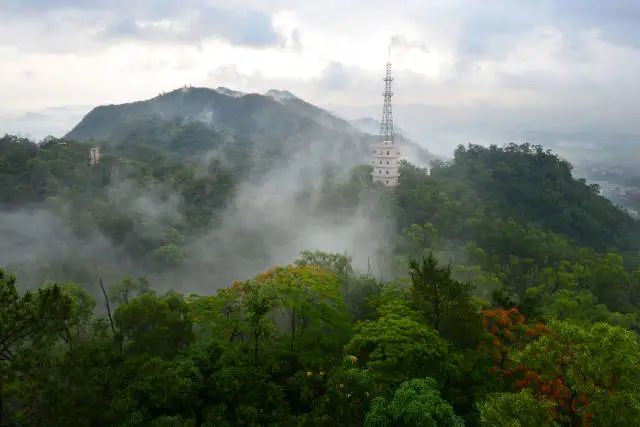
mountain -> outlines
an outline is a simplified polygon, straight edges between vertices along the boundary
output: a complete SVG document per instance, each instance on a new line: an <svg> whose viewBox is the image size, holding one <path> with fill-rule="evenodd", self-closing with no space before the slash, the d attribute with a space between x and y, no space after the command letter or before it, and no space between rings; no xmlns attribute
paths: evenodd
<svg viewBox="0 0 640 427"><path fill-rule="evenodd" d="M279 161L291 158L296 155L321 159L320 163L347 166L369 162L370 146L375 142L376 136L362 132L345 120L325 110L311 104L286 91L269 89L265 94L245 93L221 87L217 89L186 87L165 93L148 100L118 105L107 105L94 108L66 135L66 139L82 141L95 140L117 145L137 144L156 145L186 154L200 154L213 150L222 153L234 163L250 161L258 169L267 170ZM421 162L431 158L429 152L412 142L407 142L407 151Z"/></svg>
<svg viewBox="0 0 640 427"><path fill-rule="evenodd" d="M361 118L349 120L349 123L360 131L374 135L378 135L380 131L381 125L380 121L370 117L361 117ZM399 128L394 124L394 130L396 134L408 140L409 139L406 135L406 133L403 129Z"/></svg>
<svg viewBox="0 0 640 427"><path fill-rule="evenodd" d="M377 120L370 117L364 117L356 119L350 120L349 121L350 124L363 132L371 134L377 134L380 130L381 123Z"/></svg>

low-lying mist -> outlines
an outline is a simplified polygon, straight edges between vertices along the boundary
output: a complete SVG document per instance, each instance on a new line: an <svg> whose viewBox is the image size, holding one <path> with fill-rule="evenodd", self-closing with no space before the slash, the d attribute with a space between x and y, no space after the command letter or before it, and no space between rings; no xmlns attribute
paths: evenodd
<svg viewBox="0 0 640 427"><path fill-rule="evenodd" d="M343 253L352 257L354 268L380 277L388 274L390 243L394 222L385 191L364 187L351 194L346 204L332 205L327 195L327 187L336 188L349 183L351 165L345 165L336 152L327 153L321 140L279 161L266 173L251 173L238 184L223 210L215 215L209 226L187 236L179 247L183 260L180 265L164 268L152 268L131 256L124 246L103 234L97 225L78 227L71 218L83 215L76 206L62 205L60 200L37 207L0 212L0 265L17 275L22 287L37 287L48 281L65 282L74 280L96 294L99 276L111 284L126 276L144 276L159 290L173 289L182 292L210 293L237 280L244 280L273 266L291 263L305 249ZM106 216L125 213L135 218L135 232L143 237L162 239L168 224L180 223L183 219L184 197L169 185L161 182L141 183L129 178L126 171L112 169L109 184L103 191L110 210L100 214ZM224 161L224 157L214 152L202 156L204 166L213 161Z"/></svg>
<svg viewBox="0 0 640 427"><path fill-rule="evenodd" d="M253 179L242 184L232 202L225 211L219 226L205 233L186 248L187 268L182 273L192 281L197 288L218 288L233 280L251 276L273 265L290 263L303 250L308 249L344 253L352 257L355 268L363 271L373 265L381 266L393 227L393 220L380 196L374 191L360 193L354 203L355 209L342 210L338 207L330 211L321 206L322 190L318 184L322 182L323 164L314 157L303 158L301 154L287 163L286 167L275 169L265 176ZM341 176L338 180L346 180L348 176Z"/></svg>

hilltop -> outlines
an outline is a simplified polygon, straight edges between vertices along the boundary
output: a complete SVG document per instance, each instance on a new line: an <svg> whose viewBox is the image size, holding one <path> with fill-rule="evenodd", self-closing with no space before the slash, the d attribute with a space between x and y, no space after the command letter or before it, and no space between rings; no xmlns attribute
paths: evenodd
<svg viewBox="0 0 640 427"><path fill-rule="evenodd" d="M212 150L217 150L229 156L232 162L250 162L267 170L280 160L299 156L311 156L322 164L333 164L346 167L369 161L370 147L375 141L376 136L362 132L340 117L307 102L286 91L269 89L265 94L245 93L221 87L217 89L186 87L168 92L148 100L118 105L107 105L94 108L66 135L66 139L81 141L97 140L113 145L144 144L157 146L185 154L199 154ZM405 138L401 142L412 155L411 161L426 164L433 158L426 149Z"/></svg>

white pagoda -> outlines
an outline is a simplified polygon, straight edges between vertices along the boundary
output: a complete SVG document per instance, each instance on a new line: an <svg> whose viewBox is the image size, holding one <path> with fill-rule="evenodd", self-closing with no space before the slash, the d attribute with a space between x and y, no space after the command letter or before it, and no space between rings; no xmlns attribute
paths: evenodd
<svg viewBox="0 0 640 427"><path fill-rule="evenodd" d="M380 138L380 142L374 145L372 153L372 165L373 169L372 173L373 181L388 187L396 187L399 183L400 151L395 139L393 125L392 109L391 98L393 94L391 88L392 79L391 72L391 63L387 61L386 68L384 101L381 125Z"/></svg>

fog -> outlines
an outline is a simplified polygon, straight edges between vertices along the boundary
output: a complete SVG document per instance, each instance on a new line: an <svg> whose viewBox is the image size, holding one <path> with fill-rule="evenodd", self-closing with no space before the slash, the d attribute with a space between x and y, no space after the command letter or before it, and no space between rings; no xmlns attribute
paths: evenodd
<svg viewBox="0 0 640 427"><path fill-rule="evenodd" d="M323 179L323 170L326 165L307 153L298 154L282 168L277 168L263 177L251 179L241 185L233 201L224 212L219 227L210 230L188 246L186 250L188 268L180 273L190 277L195 286L210 288L223 286L233 280L251 276L272 266L291 263L301 251L307 249L343 253L352 257L354 268L364 271L371 265L376 265L376 274L383 274L394 221L383 201L370 191L360 194L354 211L328 211L319 206L321 195L319 185ZM337 180L344 180L347 176L340 176Z"/></svg>
<svg viewBox="0 0 640 427"><path fill-rule="evenodd" d="M113 246L107 238L95 231L78 234L62 216L49 209L39 208L34 210L24 210L12 212L0 212L0 265L18 276L18 281L21 287L36 287L43 284L38 281L70 281L71 277L64 277L70 275L85 286L90 287L93 280L95 285L101 275L112 276L120 271L133 270L124 251Z"/></svg>
<svg viewBox="0 0 640 427"><path fill-rule="evenodd" d="M73 223L73 217L91 218L89 212L71 212L75 208L57 199L39 207L0 213L0 265L17 274L22 287L36 287L47 281L77 281L96 295L99 276L110 284L127 276L144 276L159 290L173 289L183 292L210 293L237 280L245 280L275 265L291 264L302 250L318 250L345 254L352 257L354 269L383 277L390 275L390 241L395 224L383 192L363 191L349 203L351 207L327 206L323 199L323 186L348 182L350 165L341 164L340 153L318 141L284 159L266 173L253 173L240 183L224 209L211 223L208 228L186 238L182 248L184 263L178 268L157 270L133 259L122 244L117 244L101 234L95 218L87 220L90 226ZM162 240L169 230L185 221L183 196L167 185L159 182L138 183L127 170L115 168L111 173L110 184L104 190L108 206L100 215L125 214L134 221L133 232L144 238ZM202 170L207 170L209 162L225 159L221 153L211 152L202 157Z"/></svg>
<svg viewBox="0 0 640 427"><path fill-rule="evenodd" d="M567 108L562 105L543 107L507 107L474 103L467 106L451 106L397 103L394 107L394 114L404 134L436 155L446 158L450 157L457 145L471 143L487 146L491 144L502 145L513 142L539 144L553 150L579 167L606 161L610 166L635 167L640 160L640 128L630 109L619 113L588 106L574 106ZM377 117L379 106L375 105L358 107L347 105L331 105L327 107L350 120L366 117Z"/></svg>

